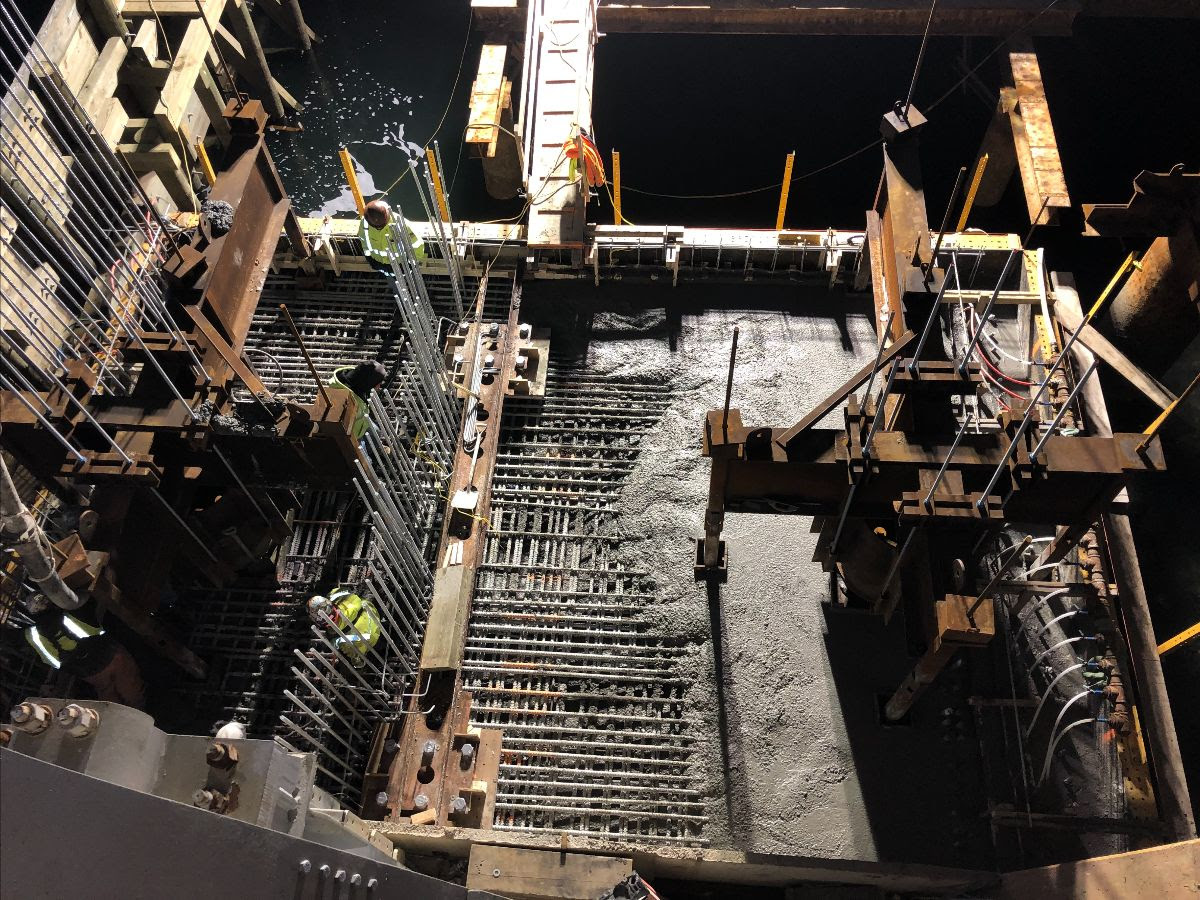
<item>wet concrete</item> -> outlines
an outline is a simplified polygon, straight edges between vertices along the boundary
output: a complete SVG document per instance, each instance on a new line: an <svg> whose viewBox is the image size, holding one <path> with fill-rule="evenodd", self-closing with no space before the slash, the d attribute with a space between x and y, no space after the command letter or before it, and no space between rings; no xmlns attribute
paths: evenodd
<svg viewBox="0 0 1200 900"><path fill-rule="evenodd" d="M708 799L706 837L712 846L852 859L886 859L968 866L987 863L986 829L979 819L978 746L972 734L943 724L941 690L966 694L963 677L954 676L924 698L908 728L883 728L878 721L878 695L894 689L912 664L901 615L887 627L872 616L828 611L830 579L811 558L816 539L807 516L729 515L724 530L729 552L729 579L716 600L693 577L694 538L701 534L710 463L700 455L702 415L723 402L732 326L741 327L733 400L747 424L784 426L793 423L872 357L875 347L869 298L787 288L727 286L579 286L526 282L524 318L553 325L553 354L586 360L588 371L661 381L672 402L657 427L644 439L637 465L623 493L619 526L630 562L653 573L658 600L643 613L658 624L661 638L686 647L689 710L701 740L694 764L695 785Z"/></svg>

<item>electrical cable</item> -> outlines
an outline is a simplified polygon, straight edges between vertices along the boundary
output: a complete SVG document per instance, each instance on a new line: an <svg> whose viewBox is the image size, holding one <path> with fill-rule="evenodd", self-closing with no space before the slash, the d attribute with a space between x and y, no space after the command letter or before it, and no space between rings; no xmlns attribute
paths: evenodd
<svg viewBox="0 0 1200 900"><path fill-rule="evenodd" d="M467 50L470 42L473 19L473 7L469 13L463 44L457 71L449 94L448 101L439 121L433 132L422 146L422 151L427 151L443 126L453 105L455 95L463 70ZM386 189L379 193L385 196L410 174L412 168L405 168L401 175L394 180Z"/></svg>
<svg viewBox="0 0 1200 900"><path fill-rule="evenodd" d="M1052 0L1044 8L998 43L996 47L982 58L975 66L940 97L928 106L927 110L932 111L949 97L964 83L970 78L993 56L1006 46L1008 42L1022 33L1057 4L1060 0ZM664 199L690 200L695 199L723 199L739 197L780 189L783 184L782 180L773 184L747 190L713 194L673 194L648 191L623 185L621 190ZM882 144L883 138L877 138L869 143L828 164L791 178L789 184L794 184L834 168Z"/></svg>

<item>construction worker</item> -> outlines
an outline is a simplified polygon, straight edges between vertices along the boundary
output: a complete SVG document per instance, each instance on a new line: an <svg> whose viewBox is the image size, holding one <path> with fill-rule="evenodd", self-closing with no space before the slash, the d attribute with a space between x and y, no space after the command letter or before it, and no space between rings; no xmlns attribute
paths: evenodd
<svg viewBox="0 0 1200 900"><path fill-rule="evenodd" d="M25 638L45 663L55 669L62 669L82 679L94 689L99 700L114 702L140 709L145 705L144 684L138 665L128 650L106 633L104 629L87 621L91 616L79 609L69 613L56 606L41 594L36 594L25 604L32 623L25 631Z"/></svg>
<svg viewBox="0 0 1200 900"><path fill-rule="evenodd" d="M392 211L384 200L375 200L366 205L360 229L360 238L363 244L364 253L370 265L387 276L393 277L392 261L399 250L393 245L392 224ZM424 243L411 229L406 227L406 232L413 255L418 259L425 258Z"/></svg>
<svg viewBox="0 0 1200 900"><path fill-rule="evenodd" d="M383 382L388 374L386 369L380 362L365 362L358 365L338 367L329 381L329 386L351 390L355 399L356 405L356 417L352 429L352 435L356 441L361 441L369 426L369 399L371 392Z"/></svg>
<svg viewBox="0 0 1200 900"><path fill-rule="evenodd" d="M307 606L310 618L318 625L328 628L332 622L336 635L333 640L335 646L355 668L365 667L366 653L373 648L379 640L381 625L375 606L348 588L341 587L328 596L316 595L309 600Z"/></svg>

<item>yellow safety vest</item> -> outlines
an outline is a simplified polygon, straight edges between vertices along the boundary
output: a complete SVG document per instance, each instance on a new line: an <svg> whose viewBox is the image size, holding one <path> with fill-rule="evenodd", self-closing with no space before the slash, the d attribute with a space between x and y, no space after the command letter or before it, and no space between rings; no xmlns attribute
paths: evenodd
<svg viewBox="0 0 1200 900"><path fill-rule="evenodd" d="M392 259L395 254L395 249L392 244L392 227L391 223L381 228L370 226L365 217L362 217L360 227L360 239L363 245L365 255L383 265L390 265ZM424 241L409 228L405 229L414 256L418 259L425 259Z"/></svg>
<svg viewBox="0 0 1200 900"><path fill-rule="evenodd" d="M352 436L357 442L363 438L369 425L369 409L366 399L350 388L341 380L340 374L353 372L353 366L345 366L336 370L328 382L330 386L349 390L354 398L356 406L355 420L352 426Z"/></svg>
<svg viewBox="0 0 1200 900"><path fill-rule="evenodd" d="M80 640L105 634L103 629L89 624L67 613L63 613L62 626L58 633L51 637L42 634L36 625L32 626L25 631L26 640L35 650L43 661L55 669L61 668L61 654L74 651Z"/></svg>
<svg viewBox="0 0 1200 900"><path fill-rule="evenodd" d="M353 592L343 588L336 591L329 598L334 605L339 615L335 619L341 632L334 642L335 646L344 653L353 665L360 668L365 662L366 651L374 648L380 637L381 624L374 605Z"/></svg>

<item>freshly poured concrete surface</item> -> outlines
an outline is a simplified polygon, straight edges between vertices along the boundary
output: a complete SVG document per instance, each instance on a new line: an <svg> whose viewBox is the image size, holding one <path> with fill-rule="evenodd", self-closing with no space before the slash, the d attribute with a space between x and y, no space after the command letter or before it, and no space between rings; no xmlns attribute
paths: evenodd
<svg viewBox="0 0 1200 900"><path fill-rule="evenodd" d="M790 426L874 356L875 342L870 299L763 286L581 287L526 283L524 318L554 326L552 352L556 358L586 358L588 372L661 383L672 404L645 440L623 493L619 528L630 563L653 573L658 599L643 615L659 624L658 638L687 647L685 676L694 679L686 713L698 738L693 784L708 798L706 837L713 847L867 860L884 859L966 866L980 864L987 830L978 816L978 743L959 728L943 726L937 689L921 700L909 729L879 726L876 694L893 690L909 669L901 615L887 629L873 616L836 612L827 620L821 601L829 599L830 578L811 559L816 539L807 516L728 515L724 533L729 552L729 582L720 589L719 640L725 673L723 691L717 691L709 597L693 577L694 538L701 534L710 463L700 455L702 416L723 402L733 325L741 327L732 403L747 425ZM840 409L821 425L840 427Z"/></svg>

